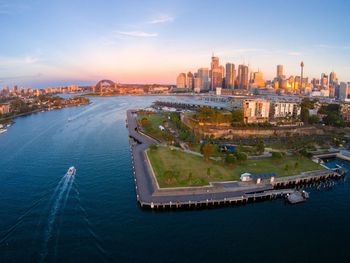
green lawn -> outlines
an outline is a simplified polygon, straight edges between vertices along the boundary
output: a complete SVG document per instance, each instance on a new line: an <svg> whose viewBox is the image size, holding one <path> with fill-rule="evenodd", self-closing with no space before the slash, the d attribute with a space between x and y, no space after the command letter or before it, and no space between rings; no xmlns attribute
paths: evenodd
<svg viewBox="0 0 350 263"><path fill-rule="evenodd" d="M304 157L286 157L280 160L275 160L270 158L261 160L248 160L243 163L232 165L227 165L222 162L212 161L205 162L202 157L184 153L178 150L172 150L168 147L159 147L155 150L148 150L148 155L160 187L172 187L199 186L208 185L209 182L222 181L239 180L241 174L245 172L254 173L269 173L273 172L280 176L287 176L300 174L300 172L323 169L323 167ZM288 169L286 171L286 165L288 165ZM297 161L298 165L294 165Z"/></svg>
<svg viewBox="0 0 350 263"><path fill-rule="evenodd" d="M161 131L159 127L160 125L164 126L164 121L166 121L166 117L162 114L158 114L154 113L149 114L141 112L139 112L138 115L138 121L144 130L144 132L152 137L157 139L161 141L166 141L170 140L171 136L167 131ZM143 121L141 120L145 119L148 121Z"/></svg>

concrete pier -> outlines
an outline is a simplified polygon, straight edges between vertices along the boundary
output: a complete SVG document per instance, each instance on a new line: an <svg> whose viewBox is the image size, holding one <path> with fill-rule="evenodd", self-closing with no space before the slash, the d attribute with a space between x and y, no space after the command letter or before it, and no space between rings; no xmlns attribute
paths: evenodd
<svg viewBox="0 0 350 263"><path fill-rule="evenodd" d="M278 177L272 182L257 184L247 184L239 183L238 186L232 182L223 182L211 183L210 186L200 187L168 188L159 188L144 151L152 144L158 144L158 142L150 137L138 132L136 110L127 110L127 127L129 132L131 157L135 187L136 198L142 208L159 209L182 209L186 208L195 209L207 208L217 206L242 205L247 203L272 199L283 197L293 192L292 187L294 188L300 185L319 182L324 180L340 178L340 174L332 170L322 170L302 173L296 176L282 177Z"/></svg>

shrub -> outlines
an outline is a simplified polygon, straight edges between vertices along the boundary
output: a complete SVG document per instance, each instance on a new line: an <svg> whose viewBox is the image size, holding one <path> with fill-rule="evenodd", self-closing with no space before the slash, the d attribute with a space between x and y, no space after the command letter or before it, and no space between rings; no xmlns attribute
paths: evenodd
<svg viewBox="0 0 350 263"><path fill-rule="evenodd" d="M152 144L149 146L149 149L153 151L156 150L157 150L158 147L156 146L158 145Z"/></svg>
<svg viewBox="0 0 350 263"><path fill-rule="evenodd" d="M236 155L237 160L242 161L246 161L248 158L247 154L243 152L237 152Z"/></svg>
<svg viewBox="0 0 350 263"><path fill-rule="evenodd" d="M283 158L283 154L280 152L272 152L272 158L277 159L282 159Z"/></svg>
<svg viewBox="0 0 350 263"><path fill-rule="evenodd" d="M232 155L226 155L225 160L226 163L231 164L235 163L237 160L236 156Z"/></svg>

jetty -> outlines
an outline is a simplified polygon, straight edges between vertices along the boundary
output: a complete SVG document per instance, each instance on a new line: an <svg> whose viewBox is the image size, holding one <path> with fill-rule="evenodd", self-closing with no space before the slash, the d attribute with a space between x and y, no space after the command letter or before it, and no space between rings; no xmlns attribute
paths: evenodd
<svg viewBox="0 0 350 263"><path fill-rule="evenodd" d="M303 173L299 175L286 177L277 177L273 180L256 184L252 183L236 182L212 182L208 186L194 187L161 188L159 187L150 163L145 152L151 144L158 144L158 141L144 134L138 129L137 120L137 110L128 110L126 122L129 134L130 148L133 172L133 178L135 186L136 198L141 208L159 209L205 208L210 207L235 205L246 204L246 203L285 197L295 192L292 188L300 185L313 183L331 179L336 179L344 175L344 171L327 169L308 172Z"/></svg>

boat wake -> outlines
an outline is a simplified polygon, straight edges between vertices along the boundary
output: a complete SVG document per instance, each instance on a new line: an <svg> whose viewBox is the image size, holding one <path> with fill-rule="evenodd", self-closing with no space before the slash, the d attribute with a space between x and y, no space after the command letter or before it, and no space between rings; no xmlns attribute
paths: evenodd
<svg viewBox="0 0 350 263"><path fill-rule="evenodd" d="M39 262L44 262L48 254L48 246L53 236L55 231L58 232L57 226L57 222L59 213L64 211L65 206L67 202L75 177L75 175L70 175L66 174L60 181L57 186L52 196L50 203L50 209L47 223L46 228L44 234L44 238Z"/></svg>

